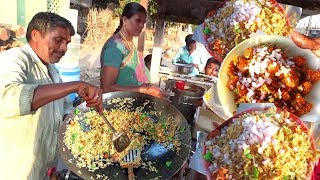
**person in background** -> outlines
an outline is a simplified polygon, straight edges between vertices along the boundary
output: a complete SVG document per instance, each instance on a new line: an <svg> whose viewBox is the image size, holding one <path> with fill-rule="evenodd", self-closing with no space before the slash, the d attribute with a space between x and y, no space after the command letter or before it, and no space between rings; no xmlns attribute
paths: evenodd
<svg viewBox="0 0 320 180"><path fill-rule="evenodd" d="M134 37L139 36L146 22L147 13L145 8L138 3L132 2L125 6L120 19L120 24L112 37L110 37L104 45L102 49L100 63L101 61L101 77L100 86L103 90L103 92L124 91L139 92L162 98L165 98L169 95L158 87L150 85L150 72L146 67L143 59L139 60L137 49L132 41Z"/></svg>
<svg viewBox="0 0 320 180"><path fill-rule="evenodd" d="M149 70L150 71L152 56L152 54L148 54L144 59L145 65Z"/></svg>
<svg viewBox="0 0 320 180"><path fill-rule="evenodd" d="M53 64L58 62L67 50L67 46L75 32L70 22L64 18L56 14L47 12L39 12L33 17L28 25L26 37L28 43L20 48L13 48L0 54L0 102L1 106L0 111L0 169L1 179L30 179L34 180L47 179L46 174L49 167L56 166L58 154L58 142L59 128L63 119L63 115L71 112L72 102L66 100L68 94L76 92L83 97L89 107L96 107L101 114L102 110L102 90L94 86L84 82L76 82L62 83L58 72L55 68Z"/></svg>
<svg viewBox="0 0 320 180"><path fill-rule="evenodd" d="M320 57L320 38L312 38L302 34L296 31L293 31L293 32L290 37L291 37L292 41L299 47L303 49L309 49L313 51L313 53L319 57Z"/></svg>
<svg viewBox="0 0 320 180"><path fill-rule="evenodd" d="M209 76L213 76L217 77L218 75L221 64L219 61L212 57L208 59L205 67L205 74Z"/></svg>
<svg viewBox="0 0 320 180"><path fill-rule="evenodd" d="M190 34L186 36L185 40L186 46L181 47L177 52L172 61L173 64L177 63L186 64L191 64L195 67L191 75L197 75L204 69L205 63L203 54L204 54L198 47L197 49L197 44L195 40L192 39L193 34Z"/></svg>

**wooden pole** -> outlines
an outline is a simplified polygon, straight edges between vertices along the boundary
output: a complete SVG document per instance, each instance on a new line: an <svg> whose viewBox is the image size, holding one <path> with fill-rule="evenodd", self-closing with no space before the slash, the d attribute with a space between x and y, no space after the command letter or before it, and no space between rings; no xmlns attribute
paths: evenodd
<svg viewBox="0 0 320 180"><path fill-rule="evenodd" d="M159 82L159 78L158 74L159 72L162 55L162 49L163 39L165 27L165 21L162 19L157 19L156 22L156 27L155 36L152 54L151 67L151 83L156 84L160 83Z"/></svg>
<svg viewBox="0 0 320 180"><path fill-rule="evenodd" d="M142 59L143 59L143 55L145 40L145 28L144 28L141 33L139 37L138 38L138 50L139 58ZM140 3L147 11L148 7L147 9L148 5L148 0L140 0Z"/></svg>

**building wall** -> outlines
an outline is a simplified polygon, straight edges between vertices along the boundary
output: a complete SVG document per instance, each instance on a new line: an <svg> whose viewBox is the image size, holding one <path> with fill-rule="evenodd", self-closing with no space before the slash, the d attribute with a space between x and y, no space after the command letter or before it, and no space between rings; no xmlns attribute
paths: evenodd
<svg viewBox="0 0 320 180"><path fill-rule="evenodd" d="M7 24L16 24L17 22L17 0L0 0L0 23Z"/></svg>

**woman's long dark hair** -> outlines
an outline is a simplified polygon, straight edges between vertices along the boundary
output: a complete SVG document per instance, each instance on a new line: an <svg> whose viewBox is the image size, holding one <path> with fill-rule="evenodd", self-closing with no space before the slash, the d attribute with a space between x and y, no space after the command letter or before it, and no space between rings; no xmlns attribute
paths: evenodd
<svg viewBox="0 0 320 180"><path fill-rule="evenodd" d="M122 27L123 23L122 19L123 17L127 17L128 19L131 18L131 17L139 12L147 14L147 12L145 8L140 4L135 2L133 2L126 4L126 5L123 10L120 20L120 24L119 25L115 31L114 34L118 33Z"/></svg>

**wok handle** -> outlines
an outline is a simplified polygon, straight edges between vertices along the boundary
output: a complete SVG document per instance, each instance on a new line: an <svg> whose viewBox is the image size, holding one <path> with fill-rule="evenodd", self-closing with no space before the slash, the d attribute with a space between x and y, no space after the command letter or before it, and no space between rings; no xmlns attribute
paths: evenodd
<svg viewBox="0 0 320 180"><path fill-rule="evenodd" d="M103 119L108 126L112 131L113 133L116 132L115 130L106 117L102 111L101 117L102 116ZM83 90L83 92L84 92L87 97L88 95L88 89L86 86ZM96 108L95 110L97 111Z"/></svg>
<svg viewBox="0 0 320 180"><path fill-rule="evenodd" d="M133 171L133 167L131 166L129 167L128 168L128 180L134 180L135 178L134 172Z"/></svg>

